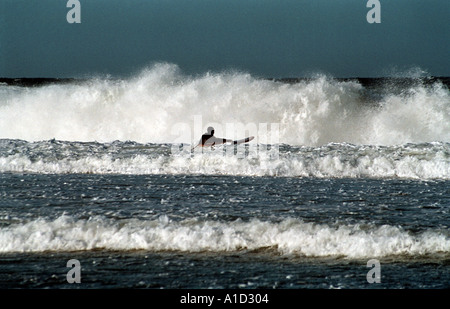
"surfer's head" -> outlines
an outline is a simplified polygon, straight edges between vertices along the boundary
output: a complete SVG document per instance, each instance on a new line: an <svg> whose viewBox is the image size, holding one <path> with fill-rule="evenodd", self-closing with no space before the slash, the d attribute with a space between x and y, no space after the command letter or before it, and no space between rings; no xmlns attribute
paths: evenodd
<svg viewBox="0 0 450 309"><path fill-rule="evenodd" d="M208 127L207 129L207 133L210 135L214 135L214 128L212 127Z"/></svg>

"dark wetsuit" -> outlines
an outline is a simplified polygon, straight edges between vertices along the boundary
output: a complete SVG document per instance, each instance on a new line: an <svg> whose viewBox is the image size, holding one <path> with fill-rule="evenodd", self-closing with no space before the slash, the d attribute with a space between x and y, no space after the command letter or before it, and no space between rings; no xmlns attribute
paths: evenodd
<svg viewBox="0 0 450 309"><path fill-rule="evenodd" d="M203 134L201 138L201 141L199 142L200 146L211 146L223 144L231 140L226 139L213 137L215 136L211 134Z"/></svg>

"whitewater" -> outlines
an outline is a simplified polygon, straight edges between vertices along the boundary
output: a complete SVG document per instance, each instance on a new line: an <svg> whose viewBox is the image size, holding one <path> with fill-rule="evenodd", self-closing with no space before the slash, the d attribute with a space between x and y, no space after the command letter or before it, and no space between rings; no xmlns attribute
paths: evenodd
<svg viewBox="0 0 450 309"><path fill-rule="evenodd" d="M423 179L448 179L450 174L450 97L447 85L443 81L420 78L375 79L365 83L357 80L340 80L322 75L293 82L263 79L239 72L208 73L197 76L185 76L175 64L157 64L128 79L94 78L66 83L52 83L38 87L24 87L4 84L0 85L0 172L74 173L121 173L142 174L171 173L175 174L192 173L259 176L263 175L284 176L341 177L397 177ZM215 127L216 135L232 139L253 135L256 139L248 145L250 153L242 158L226 154L222 148L192 157L189 152L210 125ZM179 144L182 151L175 150Z"/></svg>
<svg viewBox="0 0 450 309"><path fill-rule="evenodd" d="M186 174L264 176L338 178L349 177L424 179L450 179L450 144L438 142L392 146L355 145L344 143L332 143L319 147L299 147L284 145L269 148L265 145L248 145L239 152L232 145L212 150L195 151L178 144L141 144L133 142L92 143L56 141L28 142L20 140L0 140L0 172L60 174L74 173L93 174L128 174L132 175L161 174L182 175Z"/></svg>
<svg viewBox="0 0 450 309"><path fill-rule="evenodd" d="M397 255L410 256L432 254L450 251L450 241L445 233L429 232L414 236L399 228L385 225L377 228L346 225L335 227L314 224L288 218L278 223L263 222L255 219L249 222L235 221L230 224L220 222L195 219L187 219L180 222L174 222L165 215L155 220L121 220L108 220L102 217L93 217L88 220L75 220L68 216L62 216L52 221L40 219L29 222L24 225L13 225L0 232L0 248L5 252L77 251L99 249L132 251L136 250L196 252L212 252L252 250L273 250L281 254L319 257L336 256L359 259Z"/></svg>
<svg viewBox="0 0 450 309"><path fill-rule="evenodd" d="M398 145L408 143L448 142L450 138L450 95L446 85L438 81L427 86L419 79L412 83L395 83L388 80L375 87L364 87L358 80L342 81L322 75L295 83L284 83L279 81L262 79L241 72L208 73L197 76L185 76L175 64L158 64L129 79L93 78L83 81L65 84L54 84L41 87L16 87L0 84L0 138L38 141L54 139L68 141L92 142L133 141L141 143L195 143L209 124L222 125L222 131L216 128L216 135L242 136L243 132L225 131L227 123L242 124L279 123L278 142L291 145L320 146L330 143L342 143L378 145ZM257 132L256 142L270 141L270 127L268 132ZM194 118L201 115L200 131L194 131ZM190 129L188 133L179 131L183 124Z"/></svg>

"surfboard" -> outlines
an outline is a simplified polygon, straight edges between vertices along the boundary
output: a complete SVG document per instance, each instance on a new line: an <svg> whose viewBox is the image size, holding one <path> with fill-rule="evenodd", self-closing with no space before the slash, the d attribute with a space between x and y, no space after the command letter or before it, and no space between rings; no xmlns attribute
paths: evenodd
<svg viewBox="0 0 450 309"><path fill-rule="evenodd" d="M252 137L248 137L243 139L233 141L232 144L236 145L249 142L253 140L254 138L254 136L250 136Z"/></svg>
<svg viewBox="0 0 450 309"><path fill-rule="evenodd" d="M242 139L231 141L230 145L238 145L240 144L249 142L253 140L254 138L254 136L252 136ZM191 148L191 151L198 147L202 147L206 148L211 146L211 145L205 146L203 146L199 144L197 144L197 145ZM213 146L212 147L221 145L227 143L219 143L221 144L216 144L212 145Z"/></svg>

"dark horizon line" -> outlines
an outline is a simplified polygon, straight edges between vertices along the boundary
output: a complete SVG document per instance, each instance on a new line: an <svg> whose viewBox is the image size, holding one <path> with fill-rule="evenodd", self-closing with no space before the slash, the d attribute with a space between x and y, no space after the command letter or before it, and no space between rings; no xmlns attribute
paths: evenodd
<svg viewBox="0 0 450 309"><path fill-rule="evenodd" d="M85 82L96 78L65 78L43 77L0 77L0 83L5 83L9 86L21 86L25 87L34 86L41 86L51 84L65 84L70 83ZM356 80L364 84L376 80L416 80L421 79L428 83L431 83L437 80L441 80L446 84L450 85L450 76L427 76L417 77L397 76L375 77L334 77L330 76L330 79L341 81L352 81ZM317 79L319 76L315 77L296 77L274 78L258 78L260 79L280 82L292 84L298 83L302 81L309 81ZM129 78L119 78L109 77L104 79L117 80L126 80ZM328 75L324 74L327 78Z"/></svg>

